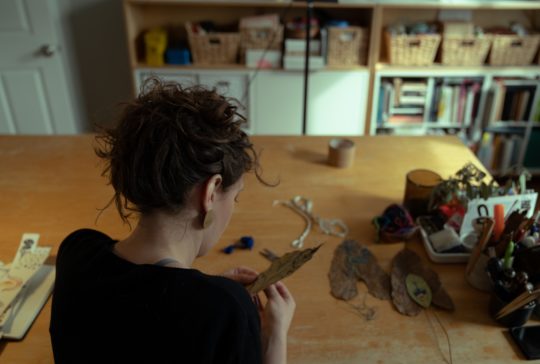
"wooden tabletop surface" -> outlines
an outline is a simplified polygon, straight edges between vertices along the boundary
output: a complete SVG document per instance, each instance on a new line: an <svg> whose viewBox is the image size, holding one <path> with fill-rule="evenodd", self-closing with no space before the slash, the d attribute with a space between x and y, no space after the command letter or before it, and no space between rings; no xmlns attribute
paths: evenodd
<svg viewBox="0 0 540 364"><path fill-rule="evenodd" d="M280 255L292 249L290 243L304 230L304 220L287 207L272 204L276 200L287 200L299 194L313 201L313 213L324 218L340 218L349 226L349 237L368 245L387 272L391 259L405 244L375 244L375 231L370 221L392 203L402 203L406 172L418 168L432 169L447 178L469 161L479 165L478 159L455 137L409 137L379 136L355 138L356 152L353 168L339 169L326 164L329 137L252 137L257 149L262 151L263 176L270 182L280 181L278 187L267 187L260 184L253 175L248 175L230 225L213 251L195 262L195 268L210 273L218 273L235 266L245 265L261 271L270 264L257 253L265 247ZM339 363L450 363L445 330L448 334L453 363L507 363L524 359L502 328L496 325L487 313L489 295L471 288L464 280L464 264L431 264L418 239L406 243L439 273L442 282L454 301L457 310L452 313L431 309L415 317L403 316L394 309L390 301L381 301L369 295L364 284L359 284L360 294L348 304L332 297L327 276L334 249L343 239L324 235L314 228L306 240L306 246L325 243L312 260L285 281L297 301L297 309L288 337L289 362L298 364ZM21 236L25 232L41 233L40 245L52 245L55 254L61 240L71 231L84 227L98 229L116 238L123 238L130 228L122 224L112 206L98 217L98 212L112 198L112 189L100 175L102 166L93 152L93 135L78 136L0 136L0 261L9 262L14 255ZM53 363L49 333L50 299L22 342L0 342L0 362L13 364L32 363ZM254 251L238 251L230 255L221 254L220 249L246 235L254 236ZM351 305L362 305L375 309L373 320L366 320Z"/></svg>

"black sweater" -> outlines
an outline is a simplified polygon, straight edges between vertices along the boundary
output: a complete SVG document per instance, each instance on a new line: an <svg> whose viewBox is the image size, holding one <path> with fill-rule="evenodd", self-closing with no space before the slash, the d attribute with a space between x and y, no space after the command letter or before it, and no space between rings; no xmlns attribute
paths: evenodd
<svg viewBox="0 0 540 364"><path fill-rule="evenodd" d="M115 241L106 235L97 231L87 229L74 232L63 241L58 252L56 280L53 297L50 329L55 363L261 363L260 326L258 313L247 292L241 285L227 278L206 275L194 269L181 269L144 264L137 265L120 258L111 251Z"/></svg>

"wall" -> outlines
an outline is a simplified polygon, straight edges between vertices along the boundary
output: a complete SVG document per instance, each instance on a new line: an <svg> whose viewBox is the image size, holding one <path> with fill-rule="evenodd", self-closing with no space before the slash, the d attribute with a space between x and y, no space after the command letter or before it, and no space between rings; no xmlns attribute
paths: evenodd
<svg viewBox="0 0 540 364"><path fill-rule="evenodd" d="M83 131L92 131L95 125L110 125L117 110L116 105L132 96L131 81L121 1L117 0L57 0L59 23L59 31L62 38L64 61L66 68L67 78L74 105L74 111Z"/></svg>

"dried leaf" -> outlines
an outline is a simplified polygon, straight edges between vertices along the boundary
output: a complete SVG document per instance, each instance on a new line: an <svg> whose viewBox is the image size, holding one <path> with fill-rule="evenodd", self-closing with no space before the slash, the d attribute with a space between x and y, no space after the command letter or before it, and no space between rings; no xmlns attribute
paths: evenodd
<svg viewBox="0 0 540 364"><path fill-rule="evenodd" d="M357 295L357 290L356 286L357 280L361 280L365 282L370 294L380 299L390 299L390 282L388 274L380 267L375 257L367 247L354 240L344 240L335 250L330 270L328 275L329 277L332 295L338 299L349 300Z"/></svg>
<svg viewBox="0 0 540 364"><path fill-rule="evenodd" d="M322 244L314 248L310 248L299 251L290 252L273 261L268 269L260 274L255 281L246 287L251 294L255 294L282 279L292 274L304 264L309 261Z"/></svg>
<svg viewBox="0 0 540 364"><path fill-rule="evenodd" d="M394 257L392 268L391 278L392 290L392 300L397 310L401 313L411 316L415 316L419 314L422 308L412 300L407 292L406 283L406 277L410 274L414 274L423 278L429 286L432 292L432 304L436 306L450 311L454 310L454 306L453 302L448 294L444 289L436 272L423 263L418 255L409 249L404 249Z"/></svg>

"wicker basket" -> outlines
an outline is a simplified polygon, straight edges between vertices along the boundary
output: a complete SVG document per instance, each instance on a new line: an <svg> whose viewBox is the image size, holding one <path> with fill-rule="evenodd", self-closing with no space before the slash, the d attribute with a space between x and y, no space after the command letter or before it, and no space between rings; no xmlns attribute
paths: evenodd
<svg viewBox="0 0 540 364"><path fill-rule="evenodd" d="M484 64L492 42L492 37L486 35L482 37L470 36L445 36L442 40L442 52L441 63L445 65L472 66L479 66Z"/></svg>
<svg viewBox="0 0 540 364"><path fill-rule="evenodd" d="M279 50L282 48L283 38L283 25L281 25L277 28L240 28L241 40L241 46L242 50L251 49L266 49Z"/></svg>
<svg viewBox="0 0 540 364"><path fill-rule="evenodd" d="M433 64L441 38L439 34L405 35L392 35L385 31L386 45L390 63L397 65L412 65L416 66L421 65L429 65Z"/></svg>
<svg viewBox="0 0 540 364"><path fill-rule="evenodd" d="M188 36L188 40L192 54L194 64L232 64L237 63L237 59L240 42L240 33L214 33L203 35L194 34L190 23L186 23L186 28Z"/></svg>
<svg viewBox="0 0 540 364"><path fill-rule="evenodd" d="M529 35L525 36L511 35L493 35L493 41L491 51L489 55L489 64L498 66L513 65L518 65L522 66L531 64L538 48L540 41L540 35Z"/></svg>
<svg viewBox="0 0 540 364"><path fill-rule="evenodd" d="M367 48L367 30L361 27L352 26L348 27L328 27L328 39L327 62L328 66L345 66L365 64L366 62Z"/></svg>

